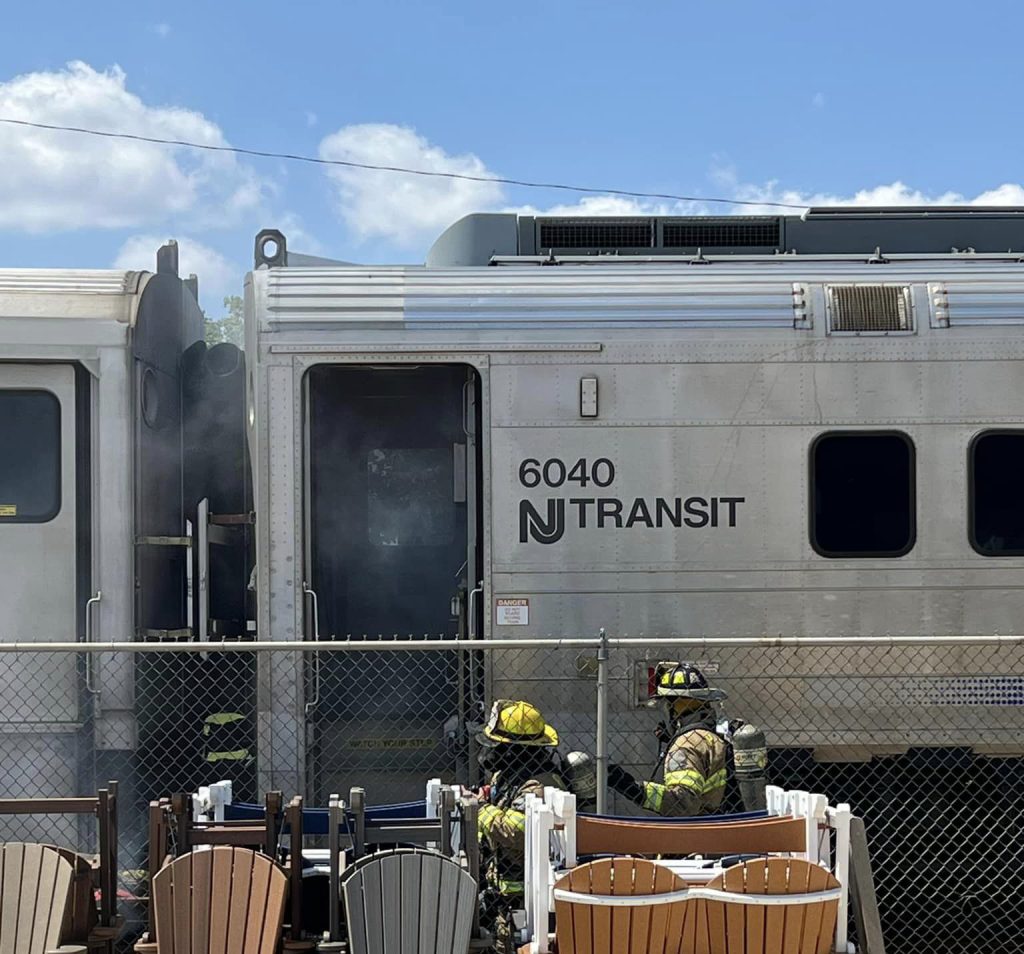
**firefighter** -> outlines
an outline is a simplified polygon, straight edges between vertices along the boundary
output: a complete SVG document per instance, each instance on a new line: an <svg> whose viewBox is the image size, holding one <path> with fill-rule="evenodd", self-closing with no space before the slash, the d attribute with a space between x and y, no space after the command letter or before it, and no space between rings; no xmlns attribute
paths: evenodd
<svg viewBox="0 0 1024 954"><path fill-rule="evenodd" d="M485 854L485 916L494 933L498 954L511 954L515 949L512 910L523 907L525 844L525 801L528 793L541 797L546 786L568 790L556 754L558 735L554 728L546 723L540 711L528 701L501 699L493 703L488 720L476 739L483 747L480 760L488 783L477 793L482 802L479 813L479 835Z"/></svg>
<svg viewBox="0 0 1024 954"><path fill-rule="evenodd" d="M655 671L656 694L667 701L667 723L660 723L658 734L660 744L659 765L664 764L664 781L639 781L615 764L609 767L609 786L642 807L663 815L693 816L719 811L731 777L735 779L744 808L750 812L765 808L765 772L767 757L763 733L757 727L720 718L717 705L727 697L723 690L710 687L704 675L694 664L687 662L660 662Z"/></svg>

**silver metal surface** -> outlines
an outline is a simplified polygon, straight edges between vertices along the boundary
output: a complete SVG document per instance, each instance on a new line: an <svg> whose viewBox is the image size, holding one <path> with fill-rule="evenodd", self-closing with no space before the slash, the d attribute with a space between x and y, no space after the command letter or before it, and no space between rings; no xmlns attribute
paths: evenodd
<svg viewBox="0 0 1024 954"><path fill-rule="evenodd" d="M980 557L966 540L967 444L984 427L1024 425L1024 340L995 319L957 328L957 309L967 294L1024 302L1024 267L1017 262L968 255L891 257L888 266L802 255L716 262L713 266L605 262L596 268L284 268L256 273L249 278L249 332L255 353L257 507L260 514L258 564L267 573L263 638L288 639L299 629L291 596L302 583L295 557L304 549L302 459L293 436L301 429L302 377L316 363L395 364L486 362L481 397L489 409L483 420L484 636L527 637L598 632L635 639L641 657L646 636L802 640L944 635L982 636L1013 631L1024 606L1023 559ZM837 428L899 429L916 445L918 539L909 554L899 559L828 560L814 552L808 537L808 452L815 436ZM549 500L563 499L571 516L578 498L622 500L626 515L637 499L740 498L733 522L699 528L635 525L599 527L591 503L586 527L574 522L553 545L521 538L521 501L544 513ZM879 336L827 335L825 287L882 282L908 287L917 318L914 334ZM592 462L610 460L616 473L610 486L523 487L518 475L523 462ZM495 625L494 600L527 598L530 623L512 628ZM600 417L580 418L580 380L601 379ZM492 692L513 691L519 676L511 672L490 674ZM779 703L758 695L750 705L770 707Z"/></svg>

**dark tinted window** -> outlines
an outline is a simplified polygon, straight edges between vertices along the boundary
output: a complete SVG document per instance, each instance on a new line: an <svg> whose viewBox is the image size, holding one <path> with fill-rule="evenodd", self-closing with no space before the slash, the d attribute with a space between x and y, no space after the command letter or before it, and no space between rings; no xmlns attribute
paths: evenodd
<svg viewBox="0 0 1024 954"><path fill-rule="evenodd" d="M60 401L51 392L39 390L0 390L0 523L46 522L58 514L61 503L60 467L61 453Z"/></svg>
<svg viewBox="0 0 1024 954"><path fill-rule="evenodd" d="M811 542L818 553L828 557L901 556L912 547L915 539L914 452L910 440L902 433L858 433L825 434L814 443L811 454Z"/></svg>
<svg viewBox="0 0 1024 954"><path fill-rule="evenodd" d="M971 497L970 502L970 533L972 546L981 554L993 556L1024 555L1024 433L991 432L979 436L972 444L970 454Z"/></svg>

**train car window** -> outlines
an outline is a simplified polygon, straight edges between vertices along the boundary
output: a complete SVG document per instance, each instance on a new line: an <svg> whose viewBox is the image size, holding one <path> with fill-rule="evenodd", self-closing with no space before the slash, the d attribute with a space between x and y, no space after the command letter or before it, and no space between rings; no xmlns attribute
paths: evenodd
<svg viewBox="0 0 1024 954"><path fill-rule="evenodd" d="M834 432L820 436L811 447L811 496L810 537L812 546L821 556L834 558L900 557L914 546L916 535L915 502L915 457L913 444L907 435L897 432Z"/></svg>
<svg viewBox="0 0 1024 954"><path fill-rule="evenodd" d="M61 506L61 424L60 401L48 390L0 390L0 524L46 522L57 516Z"/></svg>
<svg viewBox="0 0 1024 954"><path fill-rule="evenodd" d="M978 435L971 444L969 452L969 536L972 547L984 556L1024 556L1024 496L1021 492L1020 476L1024 467L1024 432L991 431Z"/></svg>

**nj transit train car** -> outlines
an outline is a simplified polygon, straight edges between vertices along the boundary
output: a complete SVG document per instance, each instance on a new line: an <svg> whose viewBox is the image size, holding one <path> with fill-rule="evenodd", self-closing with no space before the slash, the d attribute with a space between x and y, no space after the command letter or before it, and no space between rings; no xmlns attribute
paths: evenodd
<svg viewBox="0 0 1024 954"><path fill-rule="evenodd" d="M1024 609L1024 505L1012 482L1024 457L1024 214L1020 209L854 210L814 210L802 217L577 219L475 214L455 224L434 244L424 267L294 264L281 233L261 233L246 290L247 407L257 518L258 632L279 640L429 632L472 637L635 636L641 665L644 636L974 634L1017 632ZM957 682L952 654L917 655L904 673L864 652L880 676L950 676L943 699L964 709L954 732L928 720L895 726L868 679L851 692L822 649L789 653L769 683L757 653L721 657L721 680L743 686L741 713L764 724L773 745L814 748L821 757L843 760L919 745L984 747L1022 743L1021 710ZM322 764L304 767L313 778L360 754L344 748L374 694L372 737L401 738L412 720L442 719L449 700L431 692L421 659L382 687L348 661L327 679L339 695L324 702L321 681L279 673L262 704L266 720L295 720L296 700L313 698ZM491 672L491 693L535 693L560 727L590 723L590 711L573 711L574 661L566 655L543 670L506 664ZM622 684L613 717L626 751L653 752L649 715ZM295 762L264 764L266 781L288 788Z"/></svg>
<svg viewBox="0 0 1024 954"><path fill-rule="evenodd" d="M247 539L230 539L221 547L200 547L218 514L247 513L242 394L244 363L237 347L204 345L195 279L178 278L177 247L172 242L158 251L156 272L0 269L0 640L18 643L190 639L202 634L246 635ZM181 693L159 660L140 660L138 672L128 656L82 657L25 653L4 656L0 672L0 787L4 796L65 796L95 790L96 780L121 779L129 802L176 789L185 774L169 724L184 734L195 717L181 712ZM136 792L135 781L145 775L150 788ZM221 585L208 585L211 565Z"/></svg>

